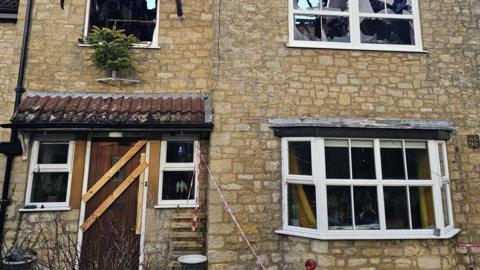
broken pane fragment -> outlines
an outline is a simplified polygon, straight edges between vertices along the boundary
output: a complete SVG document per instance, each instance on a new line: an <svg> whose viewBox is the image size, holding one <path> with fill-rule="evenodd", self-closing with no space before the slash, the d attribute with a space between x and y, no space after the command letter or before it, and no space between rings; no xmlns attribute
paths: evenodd
<svg viewBox="0 0 480 270"><path fill-rule="evenodd" d="M320 5L320 0L292 0L294 4L294 8L296 9L307 10L312 10L319 9Z"/></svg>
<svg viewBox="0 0 480 270"><path fill-rule="evenodd" d="M348 17L336 16L325 16L303 15L295 15L294 28L295 33L294 38L296 40L318 41L331 42L350 42L350 34Z"/></svg>

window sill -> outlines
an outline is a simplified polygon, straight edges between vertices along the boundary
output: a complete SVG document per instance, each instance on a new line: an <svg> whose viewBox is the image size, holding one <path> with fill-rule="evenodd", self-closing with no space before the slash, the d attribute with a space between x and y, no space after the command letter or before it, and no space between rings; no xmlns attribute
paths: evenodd
<svg viewBox="0 0 480 270"><path fill-rule="evenodd" d="M370 44L365 44L365 46L354 46L350 44L346 43L321 43L313 41L294 41L292 42L287 42L285 47L294 48L300 48L323 49L345 50L362 51L369 51L392 52L420 53L428 53L428 51L410 46L406 45Z"/></svg>
<svg viewBox="0 0 480 270"><path fill-rule="evenodd" d="M157 204L153 207L156 209L174 208L194 208L198 206L195 204L184 204L166 203L160 203L162 204Z"/></svg>
<svg viewBox="0 0 480 270"><path fill-rule="evenodd" d="M440 236L436 236L432 234L418 233L413 232L403 233L397 232L393 233L387 232L389 233L381 232L375 233L371 232L367 233L352 233L346 234L330 233L327 235L321 235L310 233L293 231L291 230L280 229L275 231L275 233L285 235L295 236L313 239L324 240L394 240L417 239L448 239L453 237L459 233L461 229L452 229Z"/></svg>
<svg viewBox="0 0 480 270"><path fill-rule="evenodd" d="M160 49L161 47L157 45L157 46L141 44L133 44L133 49ZM94 46L92 44L78 43L78 47L80 47L93 48Z"/></svg>
<svg viewBox="0 0 480 270"><path fill-rule="evenodd" d="M23 208L19 209L19 212L45 212L62 211L68 211L72 209L69 207L45 207L43 208Z"/></svg>

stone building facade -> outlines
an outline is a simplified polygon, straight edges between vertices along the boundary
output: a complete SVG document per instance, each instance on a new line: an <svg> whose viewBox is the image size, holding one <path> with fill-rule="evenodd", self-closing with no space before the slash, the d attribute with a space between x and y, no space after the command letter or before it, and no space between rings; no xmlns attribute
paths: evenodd
<svg viewBox="0 0 480 270"><path fill-rule="evenodd" d="M118 88L95 83L100 72L87 60L91 49L79 46L77 40L83 33L86 1L67 1L64 11L54 1L35 1L26 80L26 91L118 93L209 93L212 97L214 127L209 140L209 164L233 211L267 269L304 269L306 259L315 258L319 269L468 269L471 258L461 249L455 249L458 243L479 243L480 211L476 204L480 192L477 181L480 175L480 151L468 146L467 135L479 135L480 96L479 48L480 42L479 23L480 10L474 0L458 1L418 1L423 52L403 52L289 47L289 1L214 0L216 1L183 0L184 20L177 19L174 1L160 0L160 49L134 49L134 56L139 65L138 76L142 84ZM283 227L282 160L282 139L275 135L271 119L370 119L439 120L451 122L455 130L446 143L450 176L454 227L461 229L460 233L446 239L336 239L324 240L277 233ZM235 227L213 185L208 183L206 202L208 223L206 247L210 269L258 269L255 259ZM1 110L1 122L8 122L11 116L25 2L21 1L18 24L0 24L0 66L0 96L5 105ZM6 226L7 240L13 237L18 211L24 204L28 164L17 157L14 164L12 203L9 207ZM74 210L61 213L75 227L78 223L79 211ZM30 222L38 222L45 213L28 213ZM160 218L161 210L152 210L149 216ZM2 139L7 141L9 130L1 129ZM327 216L316 213L319 219Z"/></svg>

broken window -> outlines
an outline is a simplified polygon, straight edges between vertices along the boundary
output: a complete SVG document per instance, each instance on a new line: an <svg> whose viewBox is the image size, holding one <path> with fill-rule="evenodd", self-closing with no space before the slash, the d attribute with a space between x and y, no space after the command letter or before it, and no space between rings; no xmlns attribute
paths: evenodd
<svg viewBox="0 0 480 270"><path fill-rule="evenodd" d="M290 38L289 42L293 46L356 49L401 50L421 50L420 30L417 0L290 0L290 24L294 27L290 27Z"/></svg>
<svg viewBox="0 0 480 270"><path fill-rule="evenodd" d="M161 149L160 180L159 189L160 187L158 207L163 207L194 206L198 195L198 188L195 180L197 176L196 166L198 158L198 141L192 140L178 140L173 139L166 141L162 141Z"/></svg>
<svg viewBox="0 0 480 270"><path fill-rule="evenodd" d="M127 35L133 35L144 44L158 46L158 19L158 0L90 0L89 5L90 9L86 24L86 35L90 32L93 26L110 28L116 27L118 29L123 29Z"/></svg>
<svg viewBox="0 0 480 270"><path fill-rule="evenodd" d="M73 142L65 141L40 141L36 140L33 144L31 157L26 200L26 205L30 208L44 208L67 207L69 198L69 187L71 179L71 170L73 154Z"/></svg>

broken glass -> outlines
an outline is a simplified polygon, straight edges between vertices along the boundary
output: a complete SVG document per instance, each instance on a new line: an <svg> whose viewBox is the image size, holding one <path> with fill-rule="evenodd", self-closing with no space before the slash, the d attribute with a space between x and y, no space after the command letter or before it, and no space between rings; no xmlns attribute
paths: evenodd
<svg viewBox="0 0 480 270"><path fill-rule="evenodd" d="M415 45L413 25L413 20L399 19L371 18L362 17L360 20L361 40L362 43L385 44Z"/></svg>
<svg viewBox="0 0 480 270"><path fill-rule="evenodd" d="M350 38L349 21L348 17L338 16L326 16L304 15L300 15L296 14L294 20L295 27L294 29L295 33L294 37L296 40L324 41L329 42L350 42Z"/></svg>
<svg viewBox="0 0 480 270"><path fill-rule="evenodd" d="M156 24L157 4L156 0L91 0L90 17L90 27L95 26L102 28L104 27L111 28L115 26L118 29L123 29L127 35L131 34L138 38L141 41L152 41L154 31Z"/></svg>
<svg viewBox="0 0 480 270"><path fill-rule="evenodd" d="M294 4L294 8L296 9L307 10L319 9L320 5L320 0L292 0Z"/></svg>

